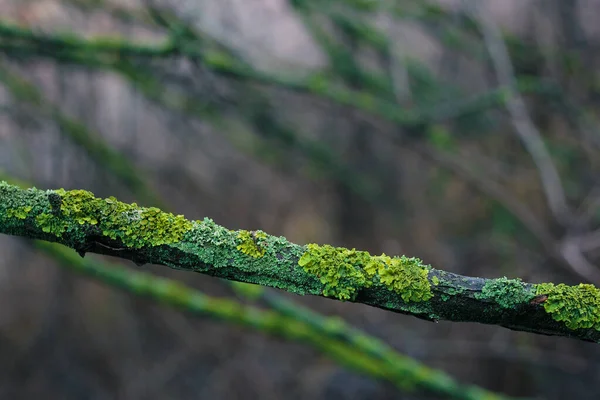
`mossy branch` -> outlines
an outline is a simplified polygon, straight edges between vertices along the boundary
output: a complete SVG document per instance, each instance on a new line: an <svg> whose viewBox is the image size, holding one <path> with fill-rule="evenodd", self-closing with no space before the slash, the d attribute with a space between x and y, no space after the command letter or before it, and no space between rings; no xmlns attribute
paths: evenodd
<svg viewBox="0 0 600 400"><path fill-rule="evenodd" d="M54 59L59 62L72 63L92 68L109 69L120 69L126 59L162 59L182 56L199 62L208 69L218 74L240 80L260 83L271 86L282 87L288 90L312 95L326 99L336 104L353 108L405 127L415 127L427 123L437 122L472 114L503 105L507 101L505 88L494 89L457 104L453 102L446 107L426 108L414 110L405 110L392 101L384 100L366 90L353 90L339 84L332 83L332 76L338 76L336 71L314 73L305 78L284 78L256 70L225 49L215 45L208 47L204 44L205 39L198 33L191 31L195 36L185 38L184 43L178 36L173 36L160 43L150 44L135 43L123 37L113 37L99 36L87 39L64 33L47 34L35 33L31 29L22 27L0 20L0 51L14 58L29 57L42 57ZM517 81L520 93L540 93L544 95L554 95L552 88L530 79Z"/></svg>
<svg viewBox="0 0 600 400"><path fill-rule="evenodd" d="M444 320L476 322L499 325L510 329L544 334L565 336L600 343L600 291L592 285L573 286L546 284L535 285L505 278L489 279L463 276L432 268L415 258L402 257L372 256L368 252L312 244L304 246L258 231L228 230L207 218L202 221L194 221L159 210L120 202L116 198L101 199L84 190L56 190L22 189L1 181L0 186L0 232L8 234L60 243L73 249L83 256L88 252L111 255L131 260L138 264L153 263L237 281L278 288L301 295L315 295L366 304L432 321Z"/></svg>
<svg viewBox="0 0 600 400"><path fill-rule="evenodd" d="M347 367L374 378L387 380L403 391L422 390L443 395L449 398L464 400L495 399L500 400L508 398L472 385L462 385L445 373L428 367L411 358L398 353L380 340L348 325L338 317L326 317L292 302L275 293L265 291L263 286L251 285L229 280L234 289L248 298L261 298L275 311L267 311L241 304L233 300L213 298L178 282L144 273L107 265L99 261L80 257L65 247L42 241L35 241L36 247L52 257L63 267L140 296L149 297L171 306L197 314L244 326L287 339L306 343ZM10 178L13 183L21 187L28 187L27 183ZM148 199L157 203L159 197L152 195ZM24 208L15 215L26 217ZM243 231L242 236L250 238L250 232ZM7 179L0 170L0 178ZM140 194L142 198L148 197Z"/></svg>
<svg viewBox="0 0 600 400"><path fill-rule="evenodd" d="M392 349L372 337L349 328L339 319L321 317L307 310L305 318L298 318L298 307L293 304L282 303L281 298L276 301L284 309L277 311L263 310L254 306L244 305L234 300L211 297L178 282L143 272L107 265L97 260L83 259L67 249L47 242L38 242L36 246L56 260L64 267L139 296L149 297L160 302L192 313L243 326L286 339L301 342L311 346L347 367L356 371L375 378L389 381L403 391L411 391L421 390L442 395L450 399L469 400L500 400L509 398L485 390L475 386L462 385L443 372L432 369L410 358L397 353Z"/></svg>

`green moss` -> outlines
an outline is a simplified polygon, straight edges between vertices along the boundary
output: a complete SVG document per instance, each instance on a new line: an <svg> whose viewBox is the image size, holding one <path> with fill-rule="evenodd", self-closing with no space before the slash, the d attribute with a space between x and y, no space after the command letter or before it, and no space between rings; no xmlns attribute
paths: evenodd
<svg viewBox="0 0 600 400"><path fill-rule="evenodd" d="M589 284L580 284L576 286L570 286L563 284L542 283L535 286L535 295L547 295L548 297L543 304L545 311L550 314L554 320L564 322L567 327L571 329L587 329L592 328L600 331L600 290L593 285Z"/></svg>
<svg viewBox="0 0 600 400"><path fill-rule="evenodd" d="M474 298L492 300L498 304L503 308L513 308L520 304L525 304L534 297L532 290L527 288L523 282L519 279L510 279L503 277L504 278L495 279L487 281L480 293L476 293Z"/></svg>
<svg viewBox="0 0 600 400"><path fill-rule="evenodd" d="M411 302L426 301L433 296L430 289L430 285L427 278L428 269L418 258L398 257L389 257L384 254L380 256L372 256L367 252L334 247L327 245L308 244L306 251L297 263L308 273L316 275L325 286L323 290L323 295L344 300L354 299L359 290L368 288L377 283L384 285L387 289L399 294L405 302Z"/></svg>
<svg viewBox="0 0 600 400"><path fill-rule="evenodd" d="M439 278L437 276L433 276L432 278L432 282L436 287L439 283Z"/></svg>
<svg viewBox="0 0 600 400"><path fill-rule="evenodd" d="M236 247L238 250L247 255L254 258L259 258L265 255L265 249L259 246L257 243L258 240L264 239L268 236L264 232L258 231L254 232L250 232L245 230L240 230L238 233L237 238L240 242Z"/></svg>

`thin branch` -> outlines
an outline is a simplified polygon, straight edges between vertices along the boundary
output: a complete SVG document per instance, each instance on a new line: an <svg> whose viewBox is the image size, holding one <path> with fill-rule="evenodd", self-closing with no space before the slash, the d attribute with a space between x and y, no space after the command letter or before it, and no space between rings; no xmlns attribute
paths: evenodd
<svg viewBox="0 0 600 400"><path fill-rule="evenodd" d="M549 229L544 225L526 205L518 201L515 197L510 195L502 185L490 178L491 173L487 173L485 165L470 166L450 154L445 153L425 144L417 143L407 145L414 151L430 160L441 167L451 171L500 204L516 218L542 246L546 253L562 267L574 273L584 280L596 284L600 284L600 271L586 259L582 252L590 249L598 243L598 237L594 234L573 238L569 236L561 240L556 240Z"/></svg>
<svg viewBox="0 0 600 400"><path fill-rule="evenodd" d="M555 245L555 241L548 228L537 218L532 210L525 204L519 201L506 190L506 188L489 176L494 174L486 172L487 166L479 164L475 166L465 163L463 159L455 157L451 154L438 150L429 145L422 143L410 143L409 147L418 154L430 160L441 167L451 171L457 176L474 185L477 189L496 201L509 211L533 236L545 249L550 249Z"/></svg>
<svg viewBox="0 0 600 400"><path fill-rule="evenodd" d="M211 220L193 221L158 210L120 202L114 198L100 199L85 191L23 189L0 182L0 232L8 234L60 243L73 249L83 256L88 252L110 255L133 261L137 264L152 263L237 281L278 288L300 295L315 295L360 303L429 320L469 321L500 325L511 329L550 335L559 335L600 343L600 291L591 285L572 286L547 284L530 284L504 278L488 279L462 276L427 266L418 259L405 257L371 256L367 252L314 244L304 246L291 243L284 238L271 236L261 231L230 230L216 224Z"/></svg>
<svg viewBox="0 0 600 400"><path fill-rule="evenodd" d="M582 201L580 205L576 211L577 214L575 226L580 227L585 227L592 222L597 213L600 206L600 185L595 185L588 193Z"/></svg>
<svg viewBox="0 0 600 400"><path fill-rule="evenodd" d="M317 74L304 81L282 80L264 75L254 71L248 66L242 66L224 52L198 51L199 45L193 53L185 53L189 57L201 57L203 63L215 72L241 79L248 79L272 85L280 85L290 90L295 90L321 96L340 105L349 106L377 116L404 127L417 127L424 123L454 118L479 112L505 102L504 89L500 88L457 104L443 105L431 110L408 112L403 111L394 104L377 99L368 93L349 90L342 87L332 87L323 76ZM73 62L94 67L110 68L126 74L124 69L126 65L121 59L124 55L162 57L171 54L160 47L154 50L142 47L143 51L136 50L138 45L124 41L108 42L102 38L73 40L72 37L57 35L46 37L38 35L23 28L14 29L10 23L3 28L9 35L27 43L0 42L0 48L10 53L51 57L61 61ZM543 240L544 247L558 262L588 281L596 274L580 274L588 268L571 265L571 261L565 259L558 245L548 240ZM545 91L545 85L525 85L524 90ZM59 52L50 51L42 45L48 41L59 48ZM532 233L539 239L548 234L537 228ZM522 218L527 213L520 213L520 220L527 221L530 217ZM469 171L462 171L461 175L469 178ZM535 227L536 223L525 223L530 228ZM596 278L591 282L600 282ZM475 179L475 183L483 181ZM0 22L0 28L5 24ZM486 187L477 185L482 189Z"/></svg>
<svg viewBox="0 0 600 400"><path fill-rule="evenodd" d="M430 368L387 347L384 355L363 351L379 340L362 334L359 341L347 341L340 331L348 328L336 319L320 317L316 325L314 319L308 321L297 318L294 311L289 315L283 312L263 310L253 306L244 305L230 299L222 299L208 296L181 283L147 273L114 266L110 266L96 260L83 259L65 248L45 242L36 242L36 246L60 262L63 267L139 296L146 296L168 305L193 313L240 325L286 339L305 343L328 355L345 366L372 377L389 381L403 391L411 391L418 389L446 396L451 399L470 400L500 400L508 398L474 386L460 384L447 374ZM296 305L291 305L289 309L294 310Z"/></svg>
<svg viewBox="0 0 600 400"><path fill-rule="evenodd" d="M525 146L537 168L550 210L557 221L565 227L570 225L572 217L558 172L549 153L546 148L541 134L535 126L529 115L525 104L517 88L517 84L513 66L500 31L495 22L483 10L479 1L466 0L467 5L475 18L479 17L483 22L480 27L500 84L506 88L507 101L506 106L517 134Z"/></svg>
<svg viewBox="0 0 600 400"><path fill-rule="evenodd" d="M504 104L506 100L504 88L493 89L487 92L459 102L454 101L436 106L433 110L429 107L425 109L408 111L398 107L395 102L385 101L365 91L353 90L328 82L329 77L321 73L315 73L306 78L299 79L279 77L255 70L251 67L223 49L202 47L202 39L195 31L194 46L176 37L153 46L128 41L124 38L118 40L98 36L90 39L76 38L63 34L37 34L28 29L15 26L5 21L0 20L0 51L12 57L43 57L53 59L59 62L72 63L93 68L116 69L123 67L125 58L168 58L183 56L196 61L215 73L232 78L286 88L288 90L318 96L343 106L348 106L379 117L406 127L414 127L427 122L442 121L476 113ZM547 86L526 84L521 86L517 81L518 88L525 93L547 92Z"/></svg>
<svg viewBox="0 0 600 400"><path fill-rule="evenodd" d="M574 272L591 282L600 282L600 270L594 265L589 262L583 253L584 249L583 245L590 246L592 240L598 238L590 237L590 242L588 242L576 237L567 237L560 242L559 248L562 255Z"/></svg>

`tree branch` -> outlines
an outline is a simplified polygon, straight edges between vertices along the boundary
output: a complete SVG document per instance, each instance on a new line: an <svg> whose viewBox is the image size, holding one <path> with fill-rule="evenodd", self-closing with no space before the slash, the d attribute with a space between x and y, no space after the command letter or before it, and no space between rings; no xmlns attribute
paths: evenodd
<svg viewBox="0 0 600 400"><path fill-rule="evenodd" d="M467 0L467 5L474 16L483 19L480 27L494 67L499 83L506 87L508 98L506 105L516 132L531 156L540 176L541 183L550 209L557 222L566 227L572 223L573 218L563 188L559 174L547 149L541 134L530 117L525 103L517 89L517 81L515 76L514 69L500 30L492 19L482 9L481 5L476 1Z"/></svg>
<svg viewBox="0 0 600 400"><path fill-rule="evenodd" d="M137 264L152 263L228 279L278 288L302 295L316 295L361 303L433 321L443 320L476 322L500 325L511 329L550 335L559 335L600 343L600 291L592 285L567 286L547 283L535 285L505 278L491 279L461 276L424 265L419 259L405 257L371 256L366 252L313 244L302 246L260 231L229 230L208 219L193 221L153 208L146 208L120 202L114 198L100 199L83 190L55 190L23 189L0 182L0 232L8 234L60 243L74 249L83 257L87 251L132 260Z"/></svg>
<svg viewBox="0 0 600 400"><path fill-rule="evenodd" d="M82 259L65 248L45 242L36 242L36 246L61 263L63 267L132 293L154 299L164 304L196 314L243 326L289 340L303 342L329 356L347 367L378 379L387 380L402 390L410 392L418 389L460 400L506 400L510 398L470 385L462 385L444 372L432 369L408 357L398 353L393 349L375 338L348 326L340 319L333 317L323 317L307 309L299 309L298 306L278 297L269 302L278 306L276 310L263 310L253 306L241 304L234 300L211 297L178 282L143 272L107 265L96 260Z"/></svg>

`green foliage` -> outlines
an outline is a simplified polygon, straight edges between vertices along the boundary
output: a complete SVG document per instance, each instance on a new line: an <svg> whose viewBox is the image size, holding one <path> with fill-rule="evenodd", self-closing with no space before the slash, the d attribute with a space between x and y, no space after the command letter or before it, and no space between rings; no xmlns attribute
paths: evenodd
<svg viewBox="0 0 600 400"><path fill-rule="evenodd" d="M504 277L487 281L482 289L481 293L476 293L475 297L479 299L486 299L494 301L503 308L513 308L518 305L524 304L533 298L534 296L531 289L526 286L520 279L509 279Z"/></svg>
<svg viewBox="0 0 600 400"><path fill-rule="evenodd" d="M429 300L433 296L428 279L428 266L424 265L418 258L398 257L389 257L384 254L380 256L372 256L367 252L354 249L338 248L328 245L309 244L306 251L297 263L307 272L316 275L325 286L323 294L330 297L335 297L341 300L353 300L361 289L370 287L376 283L382 284L389 290L399 294L404 302L416 302Z"/></svg>
<svg viewBox="0 0 600 400"><path fill-rule="evenodd" d="M600 290L593 285L589 284L580 284L576 286L570 286L562 284L543 283L536 285L536 295L545 295L549 297L543 303L545 311L550 314L554 320L564 322L567 327L571 329L587 329L592 328L600 331Z"/></svg>

